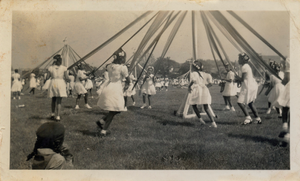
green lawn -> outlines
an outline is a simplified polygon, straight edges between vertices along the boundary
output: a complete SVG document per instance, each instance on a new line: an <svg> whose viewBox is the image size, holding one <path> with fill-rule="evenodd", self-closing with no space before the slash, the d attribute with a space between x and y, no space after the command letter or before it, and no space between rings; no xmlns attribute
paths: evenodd
<svg viewBox="0 0 300 181"><path fill-rule="evenodd" d="M222 111L224 103L219 86L215 85L209 89L212 96L212 107L218 116L216 120L218 128L209 127L210 123L207 117L203 116L207 124L203 125L192 119L184 120L173 115L174 110L178 109L187 90L179 88L170 88L168 92L162 90L152 97L152 109L140 109L142 102L142 97L135 95L137 105L128 107L128 111L120 114L115 117L109 129L110 135L102 138L97 136L97 128L95 121L101 118L105 112L101 111L96 105L97 99L89 99L92 109L83 108L83 100L81 100L81 110L74 110L75 98L64 98L62 104L61 123L66 126L65 145L69 147L75 158L74 169L225 169L267 169L271 170L278 169L290 169L289 147L278 147L279 140L277 137L281 129L282 124L274 110L270 115L266 115L267 105L267 99L264 95L260 95L255 103L261 116L263 124L240 125L245 118L237 105L235 96L232 101L236 108L236 112ZM32 150L34 146L36 129L49 118L51 99L45 97L38 91L36 96L24 95L21 100L12 100L11 107L11 124L10 169L30 169L31 162L26 162L26 157ZM26 104L25 108L16 108L16 104ZM131 99L128 99L129 105L131 105Z"/></svg>

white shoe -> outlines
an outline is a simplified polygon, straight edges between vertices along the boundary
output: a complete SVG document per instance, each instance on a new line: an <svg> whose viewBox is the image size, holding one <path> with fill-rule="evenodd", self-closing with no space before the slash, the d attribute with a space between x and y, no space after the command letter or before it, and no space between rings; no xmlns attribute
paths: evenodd
<svg viewBox="0 0 300 181"><path fill-rule="evenodd" d="M148 106L148 109L152 109L152 107L150 106Z"/></svg>
<svg viewBox="0 0 300 181"><path fill-rule="evenodd" d="M57 116L56 119L56 121L60 121L60 116Z"/></svg>
<svg viewBox="0 0 300 181"><path fill-rule="evenodd" d="M271 108L269 108L266 113L266 114L270 114L271 112Z"/></svg>
<svg viewBox="0 0 300 181"><path fill-rule="evenodd" d="M283 130L284 131L288 132L288 123L286 122L282 124L284 125L282 126Z"/></svg>
<svg viewBox="0 0 300 181"><path fill-rule="evenodd" d="M141 106L140 108L142 109L146 107L146 104L143 104L142 108Z"/></svg>
<svg viewBox="0 0 300 181"><path fill-rule="evenodd" d="M78 105L77 106L76 104L75 109L80 109Z"/></svg>
<svg viewBox="0 0 300 181"><path fill-rule="evenodd" d="M18 99L20 100L21 98L19 95Z"/></svg>
<svg viewBox="0 0 300 181"><path fill-rule="evenodd" d="M201 118L199 118L199 122L202 124L206 124L204 120Z"/></svg>
<svg viewBox="0 0 300 181"><path fill-rule="evenodd" d="M127 107L125 107L124 110L127 111Z"/></svg>
<svg viewBox="0 0 300 181"><path fill-rule="evenodd" d="M250 116L247 116L243 123L243 125L250 124L252 123L252 120Z"/></svg>
<svg viewBox="0 0 300 181"><path fill-rule="evenodd" d="M231 106L230 111L235 111L235 109L236 108L232 107Z"/></svg>
<svg viewBox="0 0 300 181"><path fill-rule="evenodd" d="M102 129L100 133L102 136L106 136L107 132L107 131Z"/></svg>
<svg viewBox="0 0 300 181"><path fill-rule="evenodd" d="M283 140L287 143L291 142L290 141L290 133L286 133L284 137L283 136Z"/></svg>
<svg viewBox="0 0 300 181"><path fill-rule="evenodd" d="M133 107L135 104L135 102L133 102L132 105Z"/></svg>
<svg viewBox="0 0 300 181"><path fill-rule="evenodd" d="M212 122L211 127L217 128L217 126L215 122Z"/></svg>
<svg viewBox="0 0 300 181"><path fill-rule="evenodd" d="M13 97L14 100L17 98Z"/></svg>
<svg viewBox="0 0 300 181"><path fill-rule="evenodd" d="M262 124L261 118L259 117L255 119L256 123L258 124Z"/></svg>
<svg viewBox="0 0 300 181"><path fill-rule="evenodd" d="M93 107L91 107L87 104L85 104L85 106L86 108L91 109Z"/></svg>
<svg viewBox="0 0 300 181"><path fill-rule="evenodd" d="M223 109L223 111L228 110L230 110L230 107L228 105L224 107L226 108Z"/></svg>

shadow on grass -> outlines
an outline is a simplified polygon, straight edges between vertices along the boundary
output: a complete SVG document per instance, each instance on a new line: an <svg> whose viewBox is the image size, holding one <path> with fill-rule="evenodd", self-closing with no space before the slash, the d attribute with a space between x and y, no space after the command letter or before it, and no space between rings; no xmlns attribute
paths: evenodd
<svg viewBox="0 0 300 181"><path fill-rule="evenodd" d="M29 119L43 120L41 119L51 120L51 119L48 115L48 118L46 115L46 117L38 115L32 115L34 116L30 116Z"/></svg>
<svg viewBox="0 0 300 181"><path fill-rule="evenodd" d="M84 135L88 136L99 137L99 133L97 132L93 132L89 130L76 130L76 132L79 132L83 134Z"/></svg>
<svg viewBox="0 0 300 181"><path fill-rule="evenodd" d="M194 127L195 125L189 122L183 121L185 122L181 122L173 121L168 119L164 119L160 116L155 115L151 114L147 114L143 112L137 112L137 114L138 114L149 117L152 119L158 120L160 120L156 122L159 123L163 125L181 126ZM177 116L173 116L175 115L170 113L170 117L175 117Z"/></svg>
<svg viewBox="0 0 300 181"><path fill-rule="evenodd" d="M215 120L217 124L224 125L241 125L242 122L229 122L223 121Z"/></svg>
<svg viewBox="0 0 300 181"><path fill-rule="evenodd" d="M172 121L168 121L164 120L166 121L158 121L158 123L159 123L165 126L165 125L180 126L186 126L191 127L195 126L195 125L189 122L184 121L186 122L178 122Z"/></svg>
<svg viewBox="0 0 300 181"><path fill-rule="evenodd" d="M268 143L272 145L272 146L276 146L279 145L280 141L278 141L278 140L274 138L270 138L259 136L244 135L240 134L235 134L229 133L228 136L229 137L244 139L246 141L251 141L264 143Z"/></svg>
<svg viewBox="0 0 300 181"><path fill-rule="evenodd" d="M75 107L70 105L69 105L65 105L67 106L64 106L64 108L69 108L70 109Z"/></svg>
<svg viewBox="0 0 300 181"><path fill-rule="evenodd" d="M84 110L85 113L93 114L100 115L107 115L108 113L108 111L101 110L97 110L87 109L89 110Z"/></svg>

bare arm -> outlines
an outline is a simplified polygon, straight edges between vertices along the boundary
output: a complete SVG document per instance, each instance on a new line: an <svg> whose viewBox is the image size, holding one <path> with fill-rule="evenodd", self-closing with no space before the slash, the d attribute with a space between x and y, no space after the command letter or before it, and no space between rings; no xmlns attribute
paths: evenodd
<svg viewBox="0 0 300 181"><path fill-rule="evenodd" d="M65 71L64 74L64 76L67 82L70 82L70 79L67 71Z"/></svg>

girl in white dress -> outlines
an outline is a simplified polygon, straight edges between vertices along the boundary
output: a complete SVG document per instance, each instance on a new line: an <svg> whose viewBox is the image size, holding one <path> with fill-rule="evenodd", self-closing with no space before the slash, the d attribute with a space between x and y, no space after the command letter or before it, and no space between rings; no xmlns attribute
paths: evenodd
<svg viewBox="0 0 300 181"><path fill-rule="evenodd" d="M252 70L248 63L249 59L250 59L248 55L244 53L240 53L242 54L239 54L239 58L238 63L242 66L241 70L242 72L242 76L240 79L236 80L241 83L241 88L239 96L237 101L239 106L242 110L246 117L244 123L242 124L248 124L252 123L252 119L249 114L246 106L248 105L253 113L255 117L256 123L260 124L262 123L261 119L258 114L257 110L254 104L257 95L258 85L253 76Z"/></svg>
<svg viewBox="0 0 300 181"><path fill-rule="evenodd" d="M193 62L192 67L192 71L190 75L190 83L188 87L188 90L190 94L189 96L189 100L188 101L189 105L192 105L193 109L199 120L202 124L206 124L205 123L201 117L200 112L197 107L197 105L203 105L204 109L212 123L212 127L217 127L217 126L214 120L213 116L209 110L208 104L209 106L211 103L211 96L209 90L207 86L211 86L211 83L209 82L210 76L204 72L202 71L203 67L202 63L197 60ZM206 83L207 82L210 84L206 85Z"/></svg>
<svg viewBox="0 0 300 181"><path fill-rule="evenodd" d="M161 86L160 90L163 90L165 83L163 76L162 78L161 76L160 81Z"/></svg>
<svg viewBox="0 0 300 181"><path fill-rule="evenodd" d="M290 70L289 59L287 58L284 62L283 66L284 74L284 78L282 81L283 86L284 84L284 89L283 91L277 99L274 104L274 106L282 108L282 123L283 121L282 129L283 129L281 133L279 135L280 138L283 138L283 142L279 145L282 146L287 146L287 143L289 143L290 135L289 131L290 123Z"/></svg>
<svg viewBox="0 0 300 181"><path fill-rule="evenodd" d="M30 74L30 86L29 86L31 89L29 93L30 95L32 93L34 96L35 90L36 86L37 87L36 79L35 75L36 76L33 72Z"/></svg>
<svg viewBox="0 0 300 181"><path fill-rule="evenodd" d="M73 92L75 83L74 81L75 81L74 73L71 71L70 70L69 75L70 83L69 81L67 88L68 86L69 96L73 96Z"/></svg>
<svg viewBox="0 0 300 181"><path fill-rule="evenodd" d="M90 91L90 95L92 99L93 97L92 92L93 84L92 80L89 78L87 80L86 78L85 84L85 88L89 93Z"/></svg>
<svg viewBox="0 0 300 181"><path fill-rule="evenodd" d="M115 115L123 111L126 111L125 107L125 103L123 95L123 91L122 82L125 77L129 83L128 72L128 71L127 67L122 63L125 62L126 57L126 53L121 49L120 49L114 53L115 57L113 63L108 65L107 69L109 76L109 80L108 84L104 87L99 97L97 104L100 108L104 110L109 111L108 115L103 118L99 121L96 122L98 126L101 130L101 135L106 135L107 131L107 130L113 119Z"/></svg>
<svg viewBox="0 0 300 181"><path fill-rule="evenodd" d="M235 76L234 72L230 69L228 63L227 65L226 63L225 68L227 72L227 75L225 81L224 79L225 83L224 91L222 93L225 103L225 108L222 110L228 110L235 111L235 110L231 102L231 96L235 96L236 94L236 86L234 82Z"/></svg>
<svg viewBox="0 0 300 181"><path fill-rule="evenodd" d="M271 109L274 105L275 101L280 97L280 95L284 90L284 85L281 83L284 78L284 72L280 71L280 65L279 65L275 63L274 68L278 75L281 79L281 80L274 75L270 75L270 86L273 87L270 92L268 96L268 109L266 114L270 114L271 113ZM277 113L279 113L279 116L281 116L281 112L282 112L281 108L276 107Z"/></svg>
<svg viewBox="0 0 300 181"><path fill-rule="evenodd" d="M60 64L62 64L62 59L60 55L58 54L53 57L53 59L56 59L55 64L49 67L48 70L48 74L47 78L48 80L51 76L51 80L48 91L48 95L51 99L52 97L51 110L52 110L51 117L53 120L54 118L58 121L60 121L61 104L62 98L63 97L67 97L66 86L65 80L69 82L69 77L67 71L67 67L66 67ZM57 113L55 118L55 112L57 108Z"/></svg>
<svg viewBox="0 0 300 181"><path fill-rule="evenodd" d="M145 76L144 74L143 80L143 84L141 88L141 91L143 95L143 106L140 108L142 109L146 107L146 97L148 97L149 106L148 107L149 109L153 108L151 106L151 101L150 99L151 95L155 95L156 93L156 92L153 79L154 79L154 76L153 71L154 73L154 68L153 66L149 66L147 69L147 72Z"/></svg>
<svg viewBox="0 0 300 181"><path fill-rule="evenodd" d="M18 69L15 69L15 71L12 75L12 85L11 90L13 95L13 99L16 99L16 96L18 96L18 99L21 99L20 94L21 91L23 86L22 85L21 81L20 80L20 74L18 73Z"/></svg>
<svg viewBox="0 0 300 181"><path fill-rule="evenodd" d="M76 80L74 86L75 93L78 95L76 99L76 104L75 109L79 109L79 101L82 95L84 95L85 107L89 109L91 109L91 108L88 103L88 93L84 86L82 82L84 82L88 77L86 75L86 71L85 73L84 67L81 63L79 66L78 64L78 71L76 76Z"/></svg>
<svg viewBox="0 0 300 181"><path fill-rule="evenodd" d="M161 83L160 78L156 77L155 78L155 87L157 91L160 91L161 87Z"/></svg>
<svg viewBox="0 0 300 181"><path fill-rule="evenodd" d="M169 80L167 76L164 80L165 84L164 85L166 89L167 92L168 90Z"/></svg>
<svg viewBox="0 0 300 181"><path fill-rule="evenodd" d="M133 102L132 104L133 106L135 105L135 101L133 96L137 93L136 92L135 88L133 88L134 84L134 81L138 80L132 75L134 74L130 74L129 77L129 84L127 89L126 87L126 91L125 89L124 93L125 109L127 109L127 97L131 97ZM129 65L127 65L127 68L129 68Z"/></svg>

